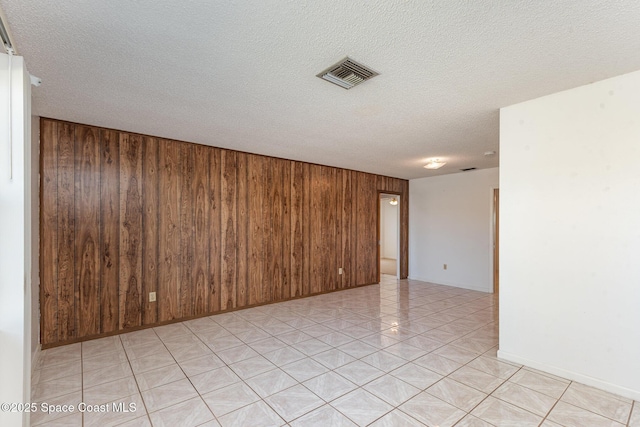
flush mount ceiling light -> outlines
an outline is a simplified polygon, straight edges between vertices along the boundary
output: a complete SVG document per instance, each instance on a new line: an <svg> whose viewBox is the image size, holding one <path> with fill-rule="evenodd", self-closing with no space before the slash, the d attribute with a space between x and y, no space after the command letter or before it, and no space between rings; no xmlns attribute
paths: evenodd
<svg viewBox="0 0 640 427"><path fill-rule="evenodd" d="M437 158L436 158L428 160L427 165L424 165L424 168L429 169L438 169L445 165L447 163Z"/></svg>
<svg viewBox="0 0 640 427"><path fill-rule="evenodd" d="M389 204L394 206L398 205L398 201L396 197L392 198L389 202Z"/></svg>
<svg viewBox="0 0 640 427"><path fill-rule="evenodd" d="M318 77L344 88L349 89L357 85L378 75L378 73L359 63L348 57L328 68L317 75Z"/></svg>

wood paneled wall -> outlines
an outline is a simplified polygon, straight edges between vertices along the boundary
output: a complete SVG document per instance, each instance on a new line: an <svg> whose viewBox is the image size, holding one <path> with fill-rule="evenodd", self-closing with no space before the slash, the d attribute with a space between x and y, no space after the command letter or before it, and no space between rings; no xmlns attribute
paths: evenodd
<svg viewBox="0 0 640 427"><path fill-rule="evenodd" d="M378 192L402 194L401 213L402 277L408 275L408 181L336 168L233 151L42 118L41 129L41 343L46 347L181 319L373 283L378 281L377 242ZM157 302L149 301L149 292L156 292Z"/></svg>

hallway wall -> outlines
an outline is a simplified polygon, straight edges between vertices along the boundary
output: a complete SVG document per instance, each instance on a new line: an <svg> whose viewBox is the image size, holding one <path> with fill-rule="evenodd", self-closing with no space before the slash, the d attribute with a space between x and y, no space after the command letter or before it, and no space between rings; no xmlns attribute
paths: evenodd
<svg viewBox="0 0 640 427"><path fill-rule="evenodd" d="M435 283L488 292L493 291L492 252L493 245L492 212L492 199L493 189L499 186L498 178L499 172L498 168L473 171L411 180L410 185L411 204L410 209L410 278Z"/></svg>

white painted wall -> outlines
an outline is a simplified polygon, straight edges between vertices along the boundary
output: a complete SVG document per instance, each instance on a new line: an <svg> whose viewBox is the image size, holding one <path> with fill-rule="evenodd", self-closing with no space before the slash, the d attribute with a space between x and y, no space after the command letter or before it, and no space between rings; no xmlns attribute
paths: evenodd
<svg viewBox="0 0 640 427"><path fill-rule="evenodd" d="M501 199L500 347L499 356L629 397L640 400L640 194L640 72L636 72L501 109Z"/></svg>
<svg viewBox="0 0 640 427"><path fill-rule="evenodd" d="M0 402L30 402L31 356L31 221L31 165L30 82L23 58L15 56L11 59L5 53L0 56L0 241ZM0 411L0 426L10 426L29 425L28 413ZM11 179L11 164L13 170Z"/></svg>
<svg viewBox="0 0 640 427"><path fill-rule="evenodd" d="M398 216L399 204L394 206L389 204L389 199L381 199L380 219L381 229L381 257L384 258L397 259L398 251L398 226L399 228Z"/></svg>
<svg viewBox="0 0 640 427"><path fill-rule="evenodd" d="M498 188L499 168L493 168L469 172L410 180L409 247L409 277L413 279L489 292L493 290L492 261L492 190ZM443 264L447 264L447 270L443 270Z"/></svg>
<svg viewBox="0 0 640 427"><path fill-rule="evenodd" d="M39 294L40 284L39 261L39 241L40 235L39 231L40 203L39 191L40 185L39 173L40 123L40 118L37 116L31 116L31 185L30 189L31 211L31 357L33 362L37 358L40 347L40 325Z"/></svg>

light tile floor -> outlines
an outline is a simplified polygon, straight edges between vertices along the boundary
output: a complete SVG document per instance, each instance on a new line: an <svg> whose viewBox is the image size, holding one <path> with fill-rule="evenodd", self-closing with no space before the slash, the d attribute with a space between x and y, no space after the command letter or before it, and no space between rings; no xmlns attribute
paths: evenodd
<svg viewBox="0 0 640 427"><path fill-rule="evenodd" d="M87 405L86 412L33 413L31 425L64 426L283 426L455 426L459 427L482 426L640 426L640 403L528 368L500 361L495 357L498 341L497 303L494 295L385 276L380 284L223 314L42 351L33 380L33 400L51 405Z"/></svg>

